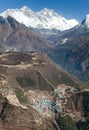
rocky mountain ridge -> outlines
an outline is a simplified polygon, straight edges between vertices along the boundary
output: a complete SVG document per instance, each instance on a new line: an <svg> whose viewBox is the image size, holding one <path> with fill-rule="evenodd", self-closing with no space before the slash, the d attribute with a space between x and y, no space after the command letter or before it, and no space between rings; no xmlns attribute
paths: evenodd
<svg viewBox="0 0 89 130"><path fill-rule="evenodd" d="M25 26L19 23L13 18L9 16L6 18L2 18L4 17L0 16L0 46L1 46L0 50L5 52L6 51L36 51L34 50L38 51L42 51L46 49L51 47L49 42L44 38L35 33L29 29Z"/></svg>

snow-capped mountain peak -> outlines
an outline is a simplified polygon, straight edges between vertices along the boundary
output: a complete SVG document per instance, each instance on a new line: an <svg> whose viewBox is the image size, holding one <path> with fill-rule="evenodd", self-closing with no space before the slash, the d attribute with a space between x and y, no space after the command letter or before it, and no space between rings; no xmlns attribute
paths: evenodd
<svg viewBox="0 0 89 130"><path fill-rule="evenodd" d="M10 14L10 16L15 18L18 22L25 24L26 26L40 29L44 28L45 29L55 29L63 31L63 30L67 30L77 25L78 23L79 22L74 19L70 20L68 20L65 18L57 14L54 10L45 8L42 10L38 12L35 12L31 10L31 9L26 6L24 6L20 9L9 9L2 13L1 15L4 17L8 17Z"/></svg>
<svg viewBox="0 0 89 130"><path fill-rule="evenodd" d="M85 18L86 19L83 19L80 25L80 27L84 27L82 28L86 27L84 28L89 29L89 14L87 14Z"/></svg>
<svg viewBox="0 0 89 130"><path fill-rule="evenodd" d="M29 13L29 11L32 12L33 12L31 9L26 6L23 6L20 10L23 12L27 11L26 12L28 11Z"/></svg>
<svg viewBox="0 0 89 130"><path fill-rule="evenodd" d="M88 28L89 28L89 13L87 16L86 14L85 23Z"/></svg>
<svg viewBox="0 0 89 130"><path fill-rule="evenodd" d="M22 10L26 11L24 10L28 10L31 9L26 6L24 6L20 9Z"/></svg>
<svg viewBox="0 0 89 130"><path fill-rule="evenodd" d="M59 15L55 12L53 11L55 10L45 8L39 12L40 14L45 15L54 16L54 15L58 16Z"/></svg>

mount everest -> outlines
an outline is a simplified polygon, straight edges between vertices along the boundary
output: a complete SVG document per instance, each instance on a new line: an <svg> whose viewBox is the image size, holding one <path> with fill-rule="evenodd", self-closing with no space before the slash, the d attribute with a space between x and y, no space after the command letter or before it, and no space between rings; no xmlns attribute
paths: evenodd
<svg viewBox="0 0 89 130"><path fill-rule="evenodd" d="M78 23L78 21L74 19L68 20L65 18L61 16L55 12L53 11L55 10L45 8L39 12L33 12L32 10L25 6L24 6L20 9L8 9L2 13L1 12L1 16L5 17L5 18L9 16L9 14L12 18L13 17L19 22L27 26L28 27L30 27L40 29L54 29L62 31L67 30L77 25Z"/></svg>

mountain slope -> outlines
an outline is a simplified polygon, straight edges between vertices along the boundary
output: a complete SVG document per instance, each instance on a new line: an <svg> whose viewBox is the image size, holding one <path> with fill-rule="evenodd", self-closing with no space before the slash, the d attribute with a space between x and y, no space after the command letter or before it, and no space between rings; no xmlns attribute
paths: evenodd
<svg viewBox="0 0 89 130"><path fill-rule="evenodd" d="M53 41L53 44L54 48L51 54L49 54L51 58L59 64L66 69L67 69L67 71L73 74L82 80L88 83L89 83L89 77L88 79L89 75L89 21L88 23L89 19L89 15L88 14L84 20L83 20L81 24L67 31L62 32L55 36L50 36L48 39Z"/></svg>
<svg viewBox="0 0 89 130"><path fill-rule="evenodd" d="M56 120L58 116L62 114L62 118L66 116L66 114L71 117L71 113L77 120L82 120L83 117L86 121L86 119L83 115L83 110L82 112L77 110L77 108L75 111L76 105L79 109L79 107L83 108L82 104L79 100L83 99L83 94L79 94L83 91L87 90L87 94L88 92L87 86L71 75L66 72L60 67L55 64L48 58L42 54L40 53L33 52L29 53L14 52L10 53L4 53L0 55L0 130L8 130L6 129L15 130L21 130L19 129L26 130L56 130L58 127ZM77 95L81 95L81 98ZM76 100L71 100L74 98ZM77 101L79 101L79 105ZM79 118L77 116L78 114Z"/></svg>
<svg viewBox="0 0 89 130"><path fill-rule="evenodd" d="M6 18L2 18L4 17L0 16L0 46L1 46L0 50L3 51L36 51L34 50L38 51L42 51L50 47L51 47L49 42L45 39L41 37L23 25L19 23L13 18L9 16Z"/></svg>
<svg viewBox="0 0 89 130"><path fill-rule="evenodd" d="M59 15L55 12L52 10L46 8L39 12L34 12L30 9L27 7L25 6L20 9L9 9L2 13L1 15L4 17L10 16L9 15L13 17L19 22L24 24L28 27L31 27L41 29L43 28L48 29L54 29L61 30L61 31L69 29L77 25L79 23L74 19L68 20L63 17Z"/></svg>
<svg viewBox="0 0 89 130"><path fill-rule="evenodd" d="M74 70L75 68L74 72L76 70L75 74L85 81L88 83L89 83L89 77L88 79L89 75L89 35L88 37L84 37L84 38L80 40L80 45L78 45L76 49L74 48L75 49L71 49L71 53L70 54L67 58L70 63L71 61L73 65L74 63Z"/></svg>

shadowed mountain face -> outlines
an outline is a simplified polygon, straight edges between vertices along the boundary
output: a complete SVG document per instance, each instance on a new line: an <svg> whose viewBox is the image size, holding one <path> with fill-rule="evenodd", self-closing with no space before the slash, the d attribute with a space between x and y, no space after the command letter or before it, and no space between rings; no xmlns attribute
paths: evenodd
<svg viewBox="0 0 89 130"><path fill-rule="evenodd" d="M53 50L49 55L54 61L63 67L69 72L73 74L83 81L88 83L89 81L89 77L88 79L89 75L89 37L87 33L87 36L81 36L74 39L76 40L72 39L74 40L70 40L72 41L68 43L68 42L63 45L60 45L56 47Z"/></svg>
<svg viewBox="0 0 89 130"><path fill-rule="evenodd" d="M19 23L13 18L9 16L6 18L8 19L6 19L1 16L0 17L0 51L36 51L34 50L38 51L42 51L45 50L50 47L50 45L47 40L46 40L43 38L42 38L35 33L33 32L29 29L23 25L22 25Z"/></svg>
<svg viewBox="0 0 89 130"><path fill-rule="evenodd" d="M80 41L80 45L74 49L71 49L71 53L70 54L67 58L68 61L74 65L74 69L76 70L75 74L80 77L80 79L88 83L89 83L89 77L88 79L89 75L89 37L87 37L81 40Z"/></svg>
<svg viewBox="0 0 89 130"><path fill-rule="evenodd" d="M49 54L49 55L55 62L59 64L63 67L69 72L73 74L83 81L89 83L89 77L88 79L89 75L89 27L87 22L86 24L87 19L83 20L81 24L70 30L62 32L55 36L50 36L49 39L53 41L54 48L52 52L52 53Z"/></svg>

